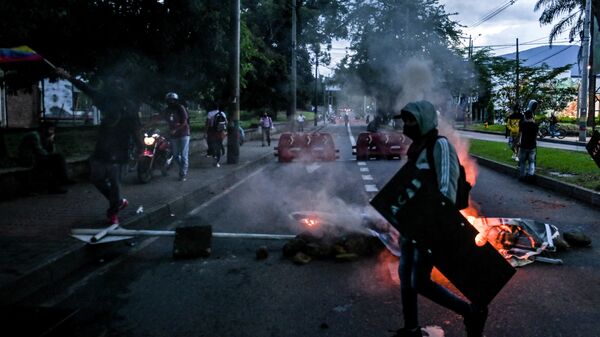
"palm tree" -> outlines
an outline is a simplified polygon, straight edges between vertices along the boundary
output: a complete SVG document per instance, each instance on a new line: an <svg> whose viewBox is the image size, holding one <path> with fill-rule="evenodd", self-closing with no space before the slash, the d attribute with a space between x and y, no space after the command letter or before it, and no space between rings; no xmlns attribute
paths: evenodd
<svg viewBox="0 0 600 337"><path fill-rule="evenodd" d="M549 38L550 45L559 35L568 30L570 42L574 41L576 37L582 38L585 4L585 0L538 0L534 8L534 12L543 8L541 15L539 19L540 24L545 25L551 24L555 21L558 21L551 30ZM592 0L592 15L600 22L600 0Z"/></svg>

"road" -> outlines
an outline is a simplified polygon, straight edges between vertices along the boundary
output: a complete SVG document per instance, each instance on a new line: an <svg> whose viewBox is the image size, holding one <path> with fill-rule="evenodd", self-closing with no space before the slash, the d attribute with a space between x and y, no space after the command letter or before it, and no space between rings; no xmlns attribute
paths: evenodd
<svg viewBox="0 0 600 337"><path fill-rule="evenodd" d="M208 258L177 260L172 259L172 238L134 239L132 248L121 243L112 245L116 252L61 283L29 299L28 304L52 308L78 310L70 322L63 327L62 336L391 336L390 331L402 327L399 287L396 275L397 259L385 252L350 263L337 263L322 259L299 267L281 255L282 241L271 241L213 238L212 255ZM280 164L275 161L259 169L240 182L191 211L187 216L164 226L171 227L184 224L210 224L218 232L294 234L303 229L288 215L295 211L320 211L352 217L369 208L368 200L402 165L401 161L369 161L361 165L352 158L349 135L343 125L331 125L325 131L332 132L341 158L335 162L304 164L300 163ZM600 325L600 267L598 245L583 249L574 249L558 254L565 264L560 266L536 263L521 268L491 304L485 336L545 336L597 336ZM600 211L548 191L519 183L514 179L480 167L479 174L472 195L482 215L531 218L557 225L561 231L583 230L594 239L600 238L598 222ZM465 336L462 318L420 297L420 323L437 336ZM255 260L255 250L262 245L268 246L269 256L266 260ZM365 127L353 125L352 132L355 138ZM436 279L447 282L437 273Z"/></svg>

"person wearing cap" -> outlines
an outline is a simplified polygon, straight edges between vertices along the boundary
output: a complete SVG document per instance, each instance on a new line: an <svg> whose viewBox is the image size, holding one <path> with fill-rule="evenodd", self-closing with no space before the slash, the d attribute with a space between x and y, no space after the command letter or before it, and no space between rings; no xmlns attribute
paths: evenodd
<svg viewBox="0 0 600 337"><path fill-rule="evenodd" d="M534 120L534 115L538 105L538 101L532 100L528 103L528 107L524 114L524 120L519 125L519 142L520 144L518 156L519 162L518 179L521 181L532 182L534 178L536 162L536 154L538 127Z"/></svg>
<svg viewBox="0 0 600 337"><path fill-rule="evenodd" d="M416 195L415 189L421 193L436 193L437 188L441 194L452 202L456 201L456 195L460 166L455 147L444 137L438 137L437 113L432 103L424 100L407 103L394 118L403 120L403 132L412 142L407 153L408 161L405 165L410 169L406 179L410 184L397 186L400 192L398 207L394 213L413 226L426 226L429 218L415 212L413 207L399 205L410 203L410 199ZM417 294L421 294L432 301L463 316L468 337L481 337L487 316L487 306L467 302L443 286L435 282L431 277L433 266L430 250L420 245L406 232L401 230L400 246L401 250L399 270L404 327L396 331L396 337L423 337L418 320ZM425 206L433 212L437 211L438 204ZM436 198L426 197L419 200L439 200ZM432 146L431 157L428 159L428 149ZM429 167L431 158L435 168ZM415 182L421 187L414 187Z"/></svg>
<svg viewBox="0 0 600 337"><path fill-rule="evenodd" d="M179 180L184 182L187 178L189 163L189 152L190 134L189 115L187 109L180 103L178 93L170 92L166 94L165 99L167 106L163 112L169 126L170 132L170 141L175 161L178 163L179 169Z"/></svg>

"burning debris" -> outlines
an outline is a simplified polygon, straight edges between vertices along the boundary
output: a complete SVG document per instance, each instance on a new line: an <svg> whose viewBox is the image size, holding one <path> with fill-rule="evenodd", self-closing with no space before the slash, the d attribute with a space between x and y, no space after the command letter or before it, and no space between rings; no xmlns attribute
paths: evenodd
<svg viewBox="0 0 600 337"><path fill-rule="evenodd" d="M333 259L338 262L347 262L354 261L363 256L371 256L385 247L378 238L370 234L366 231L360 232L349 230L348 227L335 224L331 221L333 215L328 213L314 212L295 212L289 215L293 219L306 229L286 243L283 248L283 256L290 258L297 264L306 264L315 259Z"/></svg>

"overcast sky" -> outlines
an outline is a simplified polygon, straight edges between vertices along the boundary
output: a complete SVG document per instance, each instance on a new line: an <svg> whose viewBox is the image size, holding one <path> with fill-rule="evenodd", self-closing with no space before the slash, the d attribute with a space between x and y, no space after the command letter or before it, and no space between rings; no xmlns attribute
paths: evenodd
<svg viewBox="0 0 600 337"><path fill-rule="evenodd" d="M538 20L542 10L534 11L536 0L522 0L510 1L506 0L492 1L470 0L439 0L440 4L445 4L447 13L458 13L452 19L467 27L463 28L466 35L472 35L474 46L493 46L494 54L507 54L515 51L516 38L518 38L520 51L543 45L548 43L548 37L553 24L541 26ZM554 44L569 44L567 34L563 34ZM486 17L496 12L498 14L484 21ZM468 39L465 39L465 44L468 45ZM509 6L502 10L505 4Z"/></svg>
<svg viewBox="0 0 600 337"><path fill-rule="evenodd" d="M553 24L541 26L538 20L541 14L541 10L534 12L535 0L515 0L512 5L507 5L513 1L505 0L492 1L486 0L439 0L439 3L445 5L447 13L458 13L450 18L464 26L463 30L465 34L464 45L468 47L468 38L471 34L474 47L491 46L493 54L501 55L515 52L516 46L516 39L518 38L520 51L548 44L548 37ZM343 47L348 44L341 42L334 45L335 49L331 52L333 64L328 68L320 67L319 72L327 76L331 74L331 70L336 62L344 56ZM569 44L567 34L563 34L554 44L559 45ZM484 19L497 12L497 14L485 21Z"/></svg>

